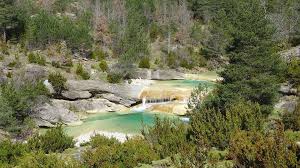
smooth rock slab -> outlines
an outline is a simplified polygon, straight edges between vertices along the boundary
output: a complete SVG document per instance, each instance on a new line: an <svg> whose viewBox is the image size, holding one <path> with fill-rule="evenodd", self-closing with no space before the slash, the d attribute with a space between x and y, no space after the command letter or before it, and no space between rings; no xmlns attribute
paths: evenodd
<svg viewBox="0 0 300 168"><path fill-rule="evenodd" d="M92 96L92 94L90 92L86 91L77 91L71 90L73 91L63 91L62 94L63 98L70 100L85 99L91 98Z"/></svg>
<svg viewBox="0 0 300 168"><path fill-rule="evenodd" d="M75 122L79 122L80 121L77 115L66 108L60 107L62 106L58 106L48 103L44 103L44 104L38 107L33 110L34 112L33 118L35 119L38 126L50 127L57 123L61 123L69 125Z"/></svg>
<svg viewBox="0 0 300 168"><path fill-rule="evenodd" d="M110 101L111 102L123 105L127 107L131 107L132 105L136 104L136 101L131 100L129 99L125 99L121 97L119 97L113 94L107 93L108 94L103 94L97 95L105 99Z"/></svg>
<svg viewBox="0 0 300 168"><path fill-rule="evenodd" d="M125 109L126 109L126 107L112 103L109 101L105 99L97 98L93 98L89 99L85 99L73 101L61 100L53 100L53 104L58 107L68 109L74 112L82 112L93 113L110 112L121 111Z"/></svg>

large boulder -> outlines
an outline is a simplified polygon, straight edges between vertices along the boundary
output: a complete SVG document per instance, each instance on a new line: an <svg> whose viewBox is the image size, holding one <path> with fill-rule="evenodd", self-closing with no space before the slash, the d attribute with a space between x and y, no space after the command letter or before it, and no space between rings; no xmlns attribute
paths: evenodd
<svg viewBox="0 0 300 168"><path fill-rule="evenodd" d="M64 99L73 100L83 99L87 99L92 97L92 94L90 92L86 91L77 91L73 90L71 91L64 91L62 92L62 96Z"/></svg>
<svg viewBox="0 0 300 168"><path fill-rule="evenodd" d="M180 72L178 72L174 70L158 70L142 69L140 68L134 71L131 77L134 79L140 79L157 80L179 80L184 79L184 74Z"/></svg>
<svg viewBox="0 0 300 168"><path fill-rule="evenodd" d="M299 98L296 96L284 96L280 98L279 102L275 105L275 109L279 110L279 111L283 112L288 111L286 112L291 112L295 111L296 107L297 107L297 103Z"/></svg>
<svg viewBox="0 0 300 168"><path fill-rule="evenodd" d="M66 108L52 104L48 103L45 103L33 109L34 113L33 114L33 118L35 119L38 126L49 127L51 127L58 123L61 123L69 125L73 124L80 121L77 115Z"/></svg>
<svg viewBox="0 0 300 168"><path fill-rule="evenodd" d="M285 85L281 85L280 88L279 92L283 94L284 95L297 95L297 89L296 88L292 88L292 86L288 84L283 84Z"/></svg>
<svg viewBox="0 0 300 168"><path fill-rule="evenodd" d="M111 84L103 81L97 80L68 80L66 83L66 87L68 91L87 91L95 95L96 94L110 93L122 98L122 99L126 99L137 102L138 100L139 94L143 88L142 86L131 85L125 84Z"/></svg>
<svg viewBox="0 0 300 168"><path fill-rule="evenodd" d="M22 70L24 74L23 78L30 81L34 81L40 79L46 78L48 76L48 72L46 68L46 67L38 65L32 64L27 64L23 70L22 68Z"/></svg>

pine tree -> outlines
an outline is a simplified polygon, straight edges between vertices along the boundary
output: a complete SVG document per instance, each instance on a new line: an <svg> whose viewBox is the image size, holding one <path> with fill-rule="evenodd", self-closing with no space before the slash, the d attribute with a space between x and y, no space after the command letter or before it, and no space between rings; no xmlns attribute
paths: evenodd
<svg viewBox="0 0 300 168"><path fill-rule="evenodd" d="M262 106L262 111L266 114L270 113L277 96L278 85L280 81L278 80L283 68L282 63L279 57L276 53L276 43L272 40L274 32L273 28L267 19L263 8L258 0L251 1L251 2L244 0L240 1L232 1L232 10L223 10L219 16L215 20L216 24L226 31L224 33L230 40L230 42L226 49L227 54L230 59L229 63L220 74L224 79L221 85L218 87L216 103L222 111L229 104L237 100L242 98L253 102L258 103Z"/></svg>
<svg viewBox="0 0 300 168"><path fill-rule="evenodd" d="M3 38L3 40L6 40L6 36L8 28L9 29L11 29L17 26L17 18L16 11L14 9L14 0L1 0L0 3L0 28Z"/></svg>

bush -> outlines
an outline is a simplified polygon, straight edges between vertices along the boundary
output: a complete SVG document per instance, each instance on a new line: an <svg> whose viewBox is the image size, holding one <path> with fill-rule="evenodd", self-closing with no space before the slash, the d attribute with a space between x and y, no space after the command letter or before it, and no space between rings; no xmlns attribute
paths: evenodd
<svg viewBox="0 0 300 168"><path fill-rule="evenodd" d="M158 156L152 148L150 143L144 140L139 138L131 139L122 144L113 138L107 138L101 135L97 135L91 139L91 143L92 149L86 151L83 155L83 163L88 167L136 167L140 163L145 163L149 164L153 160L158 159Z"/></svg>
<svg viewBox="0 0 300 168"><path fill-rule="evenodd" d="M139 68L148 68L149 70L150 66L150 61L149 57L145 57L141 59L139 63Z"/></svg>
<svg viewBox="0 0 300 168"><path fill-rule="evenodd" d="M79 63L77 66L76 70L76 74L82 77L82 79L87 80L91 77L90 76L88 72L86 71L85 70L82 64Z"/></svg>
<svg viewBox="0 0 300 168"><path fill-rule="evenodd" d="M235 166L233 167L259 167L263 168L276 167L297 167L298 163L297 158L297 147L295 142L288 139L284 136L283 128L278 128L274 133L270 132L270 133L263 134L259 132L251 131L240 131L236 132L234 136L233 135L230 141L229 152L229 157L233 159Z"/></svg>
<svg viewBox="0 0 300 168"><path fill-rule="evenodd" d="M102 50L98 48L96 49L92 52L92 59L94 59L98 61L100 61L104 60L107 56L107 54Z"/></svg>
<svg viewBox="0 0 300 168"><path fill-rule="evenodd" d="M187 69L191 69L195 66L186 59L183 59L182 61L181 59L180 66L185 68Z"/></svg>
<svg viewBox="0 0 300 168"><path fill-rule="evenodd" d="M48 78L49 81L53 87L56 93L57 94L61 94L62 91L65 90L65 84L67 80L61 73L57 72L55 73L51 73Z"/></svg>
<svg viewBox="0 0 300 168"><path fill-rule="evenodd" d="M53 67L57 68L61 68L61 66L60 62L56 61L52 61L52 63L51 63Z"/></svg>
<svg viewBox="0 0 300 168"><path fill-rule="evenodd" d="M295 111L291 112L286 111L286 113L285 111L282 117L282 119L284 126L284 127L286 130L290 129L294 131L300 131L300 102L299 100L296 108Z"/></svg>
<svg viewBox="0 0 300 168"><path fill-rule="evenodd" d="M250 130L261 131L264 120L259 104L254 104L250 102L246 102L242 100L238 101L227 107L223 114L219 109L213 108L207 108L205 103L202 102L203 97L201 96L202 94L201 87L193 92L190 100L189 105L191 117L191 122L192 132L197 142L198 141L203 141L207 144L212 147L216 147L223 150L228 146L229 140L234 130L238 129L243 130Z"/></svg>
<svg viewBox="0 0 300 168"><path fill-rule="evenodd" d="M296 59L294 59L288 64L287 73L287 80L291 81L294 85L299 86L300 86L300 60Z"/></svg>
<svg viewBox="0 0 300 168"><path fill-rule="evenodd" d="M146 127L142 130L142 134L148 142L152 143L155 151L159 154L161 159L163 159L169 156L171 156L181 152L185 147L186 149L187 141L187 128L185 124L179 121L173 121L169 119L165 118L166 119L161 119L158 117L156 117L154 126L152 127Z"/></svg>
<svg viewBox="0 0 300 168"><path fill-rule="evenodd" d="M146 164L150 164L153 161L159 159L159 155L152 149L152 145L147 141L141 138L132 138L134 139L129 139L129 140L122 144L120 154L120 160L122 160L124 162L122 163L123 167L135 167L140 163Z"/></svg>
<svg viewBox="0 0 300 168"><path fill-rule="evenodd" d="M40 54L29 53L28 58L29 63L33 63L45 66L46 65L46 61L44 57L39 55Z"/></svg>
<svg viewBox="0 0 300 168"><path fill-rule="evenodd" d="M177 66L177 60L176 62L177 58L177 57L175 53L174 52L170 52L168 55L167 59L167 63L168 67L172 68L176 68Z"/></svg>
<svg viewBox="0 0 300 168"><path fill-rule="evenodd" d="M63 65L69 67L73 67L73 62L71 58L70 58L66 59L66 60Z"/></svg>
<svg viewBox="0 0 300 168"><path fill-rule="evenodd" d="M68 137L70 136L66 135L61 125L46 131L48 132L46 132L44 135L36 135L32 137L32 138L28 140L28 145L30 149L35 150L41 150L45 152L45 153L58 152L62 152L66 149L74 147L74 144L73 137Z"/></svg>
<svg viewBox="0 0 300 168"><path fill-rule="evenodd" d="M6 140L7 141L0 141L0 165L1 165L5 167L4 165L7 165L7 168L10 164L10 166L15 165L16 161L17 163L17 158L23 156L29 151L26 145L18 142L14 143L10 141Z"/></svg>
<svg viewBox="0 0 300 168"><path fill-rule="evenodd" d="M120 83L122 79L122 75L118 73L111 72L107 74L107 81L110 83Z"/></svg>
<svg viewBox="0 0 300 168"><path fill-rule="evenodd" d="M2 108L0 108L0 117L5 117L0 119L0 120L9 118L13 120L17 121L17 124L22 124L25 118L27 118L31 112L31 108L35 105L38 100L40 102L44 100L39 98L43 95L44 96L48 95L48 91L45 87L43 83L44 82L30 83L26 82L20 86L16 86L12 84L14 83L7 83L3 84L0 88L1 90L2 104ZM20 127L16 127L15 126L14 131L19 131ZM11 126L12 125L8 124L2 126L6 128Z"/></svg>
<svg viewBox="0 0 300 168"><path fill-rule="evenodd" d="M101 146L109 146L120 145L120 143L117 139L113 138L108 138L102 135L95 135L95 136L91 138L90 142L90 146L91 144L92 148L95 148Z"/></svg>
<svg viewBox="0 0 300 168"><path fill-rule="evenodd" d="M59 157L58 155L54 154L45 154L44 152L40 151L36 152L28 153L24 156L19 158L18 161L17 167L28 168L37 168L41 167L46 168L78 168L82 167L77 161L64 157Z"/></svg>
<svg viewBox="0 0 300 168"><path fill-rule="evenodd" d="M104 72L107 72L108 68L108 64L107 63L105 60L102 60L99 64L100 69Z"/></svg>

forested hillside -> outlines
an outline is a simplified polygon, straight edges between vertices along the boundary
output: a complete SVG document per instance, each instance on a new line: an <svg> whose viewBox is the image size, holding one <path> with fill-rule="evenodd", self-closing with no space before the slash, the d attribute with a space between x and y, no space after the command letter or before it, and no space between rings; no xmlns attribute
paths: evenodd
<svg viewBox="0 0 300 168"><path fill-rule="evenodd" d="M175 167L191 168L208 167L244 167L283 168L300 166L300 99L300 0L294 0L71 0L0 0L0 27L1 31L0 54L0 167L20 167L25 168L46 167L50 168L121 167L127 168L140 167L148 168ZM64 122L59 117L54 125L46 123L43 127L50 125L54 127L40 134L37 122L33 119L36 115L35 107L48 102L53 99L66 99L70 101L97 96L96 90L104 86L121 86L125 83L129 84L136 78L148 79L149 72L164 71L158 80L175 79L178 74L216 71L220 77L211 92L207 93L207 85L200 85L193 91L188 104L189 123L174 120L157 118L154 126L145 127L141 132L141 136L130 139L123 143L115 139L98 135L79 147L75 147L73 138L68 136L63 129ZM68 80L77 81L102 81L92 91L83 89L66 96L67 84ZM132 104L143 103L137 100L125 99ZM114 97L112 101L123 101L124 98ZM67 111L77 111L71 105Z"/></svg>

